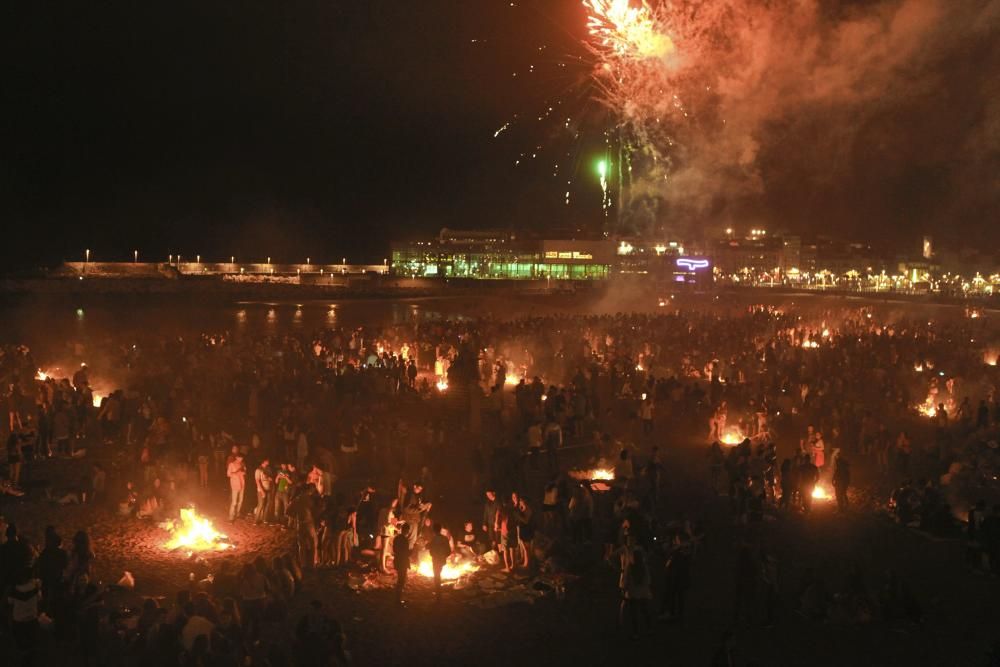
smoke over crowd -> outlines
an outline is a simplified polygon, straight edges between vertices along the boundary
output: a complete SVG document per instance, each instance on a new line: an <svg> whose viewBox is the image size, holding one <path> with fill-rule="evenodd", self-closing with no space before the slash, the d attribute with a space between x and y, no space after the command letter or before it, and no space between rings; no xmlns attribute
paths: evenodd
<svg viewBox="0 0 1000 667"><path fill-rule="evenodd" d="M763 222L815 233L836 224L840 233L886 234L891 231L947 233L956 222L969 238L982 238L991 228L1000 199L1000 187L994 175L1000 162L1000 86L994 74L1000 64L1000 2L928 0L836 1L830 0L722 0L706 3L686 1L674 4L679 37L672 78L682 83L679 93L691 115L679 123L669 178L635 185L632 202L661 197L660 220L683 220L702 227L706 221Z"/></svg>

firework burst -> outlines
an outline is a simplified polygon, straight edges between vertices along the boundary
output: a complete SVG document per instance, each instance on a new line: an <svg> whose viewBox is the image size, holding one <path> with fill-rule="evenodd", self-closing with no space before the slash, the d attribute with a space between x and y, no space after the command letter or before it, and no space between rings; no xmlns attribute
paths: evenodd
<svg viewBox="0 0 1000 667"><path fill-rule="evenodd" d="M550 101L545 101L541 113L516 115L498 128L493 138L510 132L516 124L535 119L539 124L554 120L557 125L547 138L515 156L514 165L520 167L544 154L554 157L551 175L560 180L566 205L571 201L570 190L582 164L594 164L600 185L602 214L610 220L604 230L622 232L623 217L628 217L629 195L634 178L661 182L669 174L679 122L688 116L678 92L679 44L667 4L630 0L582 0L582 38L570 44L567 53L557 58L551 83L565 77L569 84ZM558 50L541 46L538 52L554 54ZM558 149L555 139L570 145L564 150ZM532 64L527 73L539 71ZM592 156L598 145L601 155Z"/></svg>
<svg viewBox="0 0 1000 667"><path fill-rule="evenodd" d="M584 0L583 4L588 13L588 32L590 38L585 45L596 64L593 75L597 101L611 111L625 152L631 153L641 149L655 161L663 158L667 148L673 143L669 131L673 117L684 110L671 79L677 51L665 5L633 4L626 0Z"/></svg>

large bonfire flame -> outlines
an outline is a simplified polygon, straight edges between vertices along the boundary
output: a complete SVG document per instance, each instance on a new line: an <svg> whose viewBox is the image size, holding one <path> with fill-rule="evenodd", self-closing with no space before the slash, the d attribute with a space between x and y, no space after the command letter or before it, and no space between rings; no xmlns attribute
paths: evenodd
<svg viewBox="0 0 1000 667"><path fill-rule="evenodd" d="M729 446L735 446L740 444L744 441L745 437L741 430L734 426L732 426L725 429L720 440L721 444Z"/></svg>
<svg viewBox="0 0 1000 667"><path fill-rule="evenodd" d="M454 581L464 576L469 575L479 570L479 566L475 561L466 559L459 554L452 554L448 559L442 571L442 581ZM434 574L432 558L428 552L424 552L417 567L417 571L422 577L433 578Z"/></svg>
<svg viewBox="0 0 1000 667"><path fill-rule="evenodd" d="M933 418L937 416L938 404L943 402L945 410L952 415L955 409L954 401L949 398L940 398L935 395L929 395L925 401L916 408L920 414L928 418Z"/></svg>
<svg viewBox="0 0 1000 667"><path fill-rule="evenodd" d="M220 551L232 549L233 545L228 542L227 536L215 530L210 520L197 514L196 509L192 508L181 508L179 521L171 519L163 522L159 525L173 535L163 546L170 550L184 549L190 552L199 551Z"/></svg>
<svg viewBox="0 0 1000 667"><path fill-rule="evenodd" d="M828 490L823 486L817 484L813 489L811 496L815 500L829 501L832 497Z"/></svg>

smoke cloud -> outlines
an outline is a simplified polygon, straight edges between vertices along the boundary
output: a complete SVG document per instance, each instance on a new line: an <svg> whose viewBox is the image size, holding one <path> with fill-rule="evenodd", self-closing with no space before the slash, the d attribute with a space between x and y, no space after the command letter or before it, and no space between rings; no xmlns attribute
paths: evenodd
<svg viewBox="0 0 1000 667"><path fill-rule="evenodd" d="M895 0L839 2L831 0L725 0L707 3L686 0L673 4L679 33L675 80L690 116L677 126L677 145L666 180L659 176L636 184L633 198L647 209L650 196L660 197L658 221L694 227L765 224L806 233L835 228L837 235L910 241L924 231L943 236L961 233L965 241L995 240L1000 199L1000 65L1000 0Z"/></svg>

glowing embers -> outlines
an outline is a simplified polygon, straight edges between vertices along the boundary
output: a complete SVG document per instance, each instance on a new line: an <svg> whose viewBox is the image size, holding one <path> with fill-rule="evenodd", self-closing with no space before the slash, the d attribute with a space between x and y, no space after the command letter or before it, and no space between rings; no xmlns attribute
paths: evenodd
<svg viewBox="0 0 1000 667"><path fill-rule="evenodd" d="M206 551L222 551L234 548L226 535L216 530L209 519L201 516L197 513L194 507L180 509L180 520L168 519L158 525L171 534L171 538L164 544L164 548L172 551L183 550L187 552Z"/></svg>

